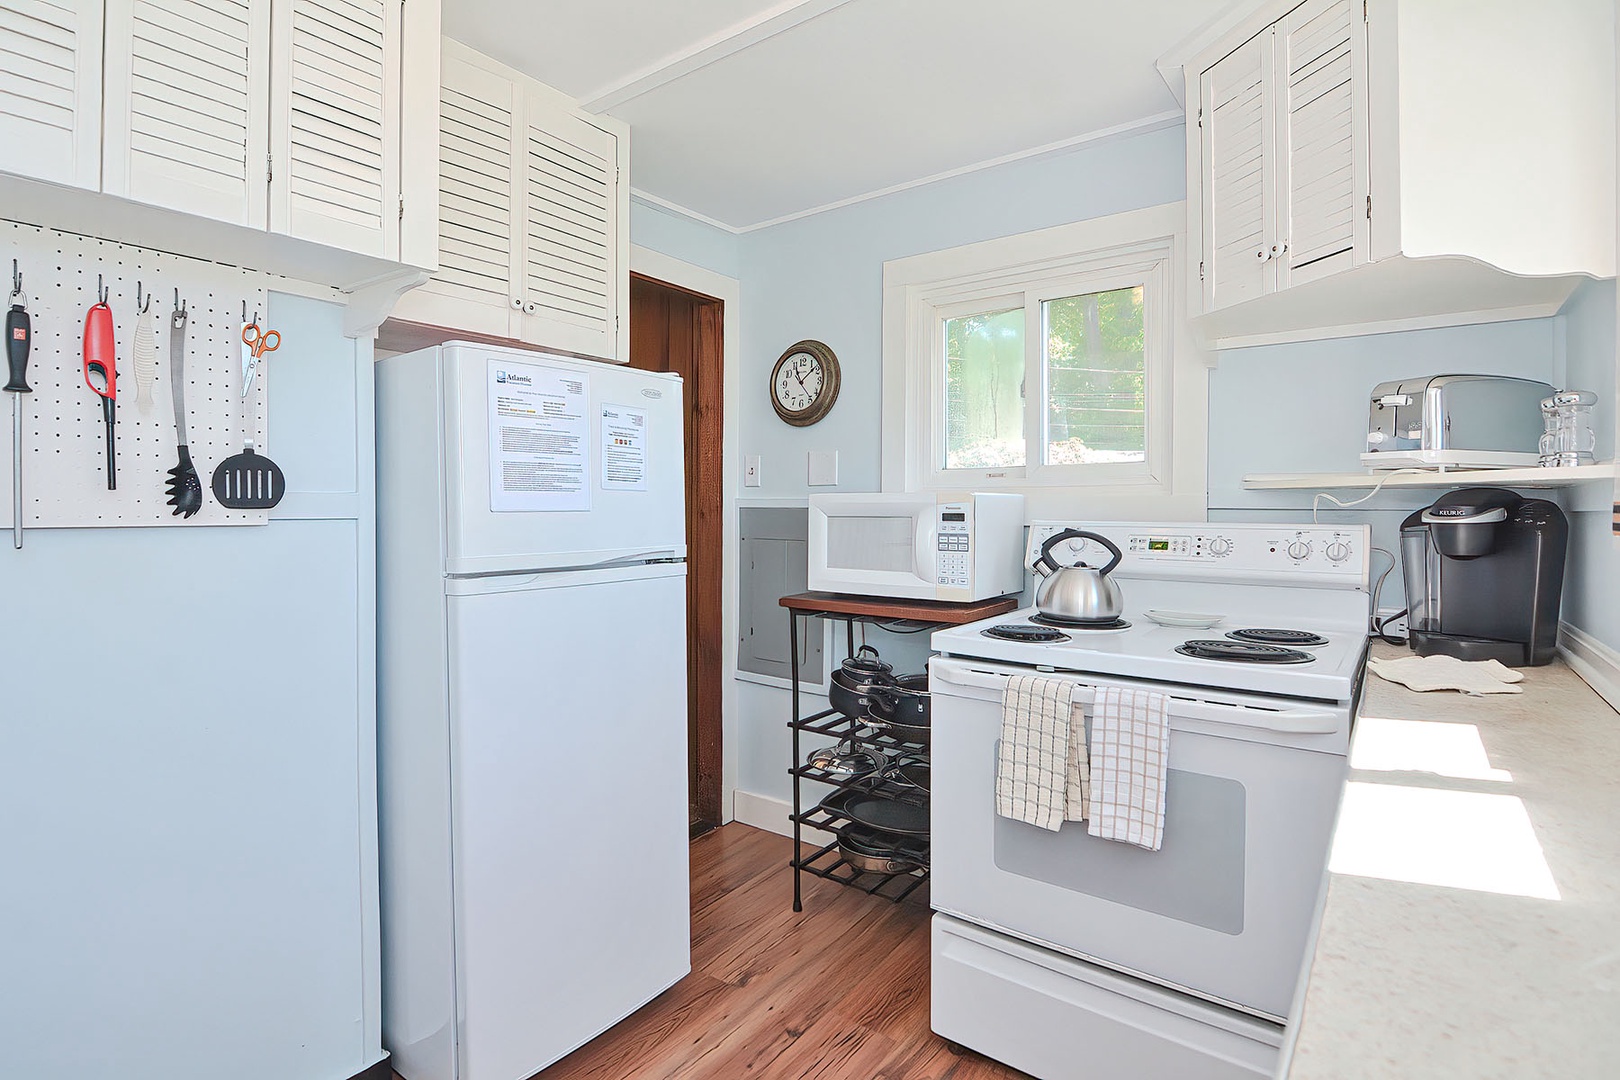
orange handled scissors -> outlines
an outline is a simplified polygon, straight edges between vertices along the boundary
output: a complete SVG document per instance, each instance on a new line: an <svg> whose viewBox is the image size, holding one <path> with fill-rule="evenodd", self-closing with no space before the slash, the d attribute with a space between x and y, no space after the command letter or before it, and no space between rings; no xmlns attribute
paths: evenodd
<svg viewBox="0 0 1620 1080"><path fill-rule="evenodd" d="M251 391L256 375L258 363L264 353L274 351L279 347L280 337L279 332L273 329L263 330L255 323L248 323L242 329L242 344L247 347L243 350L243 398L247 397Z"/></svg>

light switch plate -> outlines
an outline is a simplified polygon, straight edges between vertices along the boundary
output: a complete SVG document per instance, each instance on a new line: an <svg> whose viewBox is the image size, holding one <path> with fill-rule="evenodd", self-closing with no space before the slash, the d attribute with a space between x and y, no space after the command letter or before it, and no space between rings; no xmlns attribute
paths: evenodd
<svg viewBox="0 0 1620 1080"><path fill-rule="evenodd" d="M760 455L745 455L744 487L761 487L761 462Z"/></svg>
<svg viewBox="0 0 1620 1080"><path fill-rule="evenodd" d="M832 486L838 484L838 451L808 451L808 486Z"/></svg>

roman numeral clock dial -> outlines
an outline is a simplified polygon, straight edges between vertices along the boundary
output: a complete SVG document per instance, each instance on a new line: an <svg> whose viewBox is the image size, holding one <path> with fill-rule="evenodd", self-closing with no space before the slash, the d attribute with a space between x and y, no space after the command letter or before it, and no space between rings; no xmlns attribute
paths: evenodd
<svg viewBox="0 0 1620 1080"><path fill-rule="evenodd" d="M773 368L770 386L773 406L780 419L794 426L809 426L821 420L830 410L837 399L840 383L840 373L837 358L829 347L819 341L803 340L789 347L780 357Z"/></svg>

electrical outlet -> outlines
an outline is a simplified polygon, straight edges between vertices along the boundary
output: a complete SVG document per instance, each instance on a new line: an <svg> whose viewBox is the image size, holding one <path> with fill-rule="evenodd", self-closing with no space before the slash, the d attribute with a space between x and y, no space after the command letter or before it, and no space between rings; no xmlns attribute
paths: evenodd
<svg viewBox="0 0 1620 1080"><path fill-rule="evenodd" d="M809 451L807 455L808 486L835 486L838 482L838 450L829 451Z"/></svg>
<svg viewBox="0 0 1620 1080"><path fill-rule="evenodd" d="M760 455L745 455L744 486L757 488L761 486L761 462Z"/></svg>
<svg viewBox="0 0 1620 1080"><path fill-rule="evenodd" d="M1374 621L1381 624L1384 619L1394 617L1383 630L1384 634L1392 638L1405 639L1408 633L1408 621L1403 609L1385 608L1378 610Z"/></svg>

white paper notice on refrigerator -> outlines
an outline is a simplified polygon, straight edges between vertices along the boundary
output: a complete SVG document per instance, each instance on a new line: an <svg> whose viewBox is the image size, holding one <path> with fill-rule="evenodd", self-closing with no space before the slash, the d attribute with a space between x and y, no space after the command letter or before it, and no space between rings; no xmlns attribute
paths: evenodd
<svg viewBox="0 0 1620 1080"><path fill-rule="evenodd" d="M496 512L527 511L585 511L590 509L589 380L584 373L491 360L488 371L488 391L490 458L490 510Z"/></svg>
<svg viewBox="0 0 1620 1080"><path fill-rule="evenodd" d="M646 442L647 412L642 409L604 403L601 409L602 474L601 485L604 490L647 491L647 461Z"/></svg>

